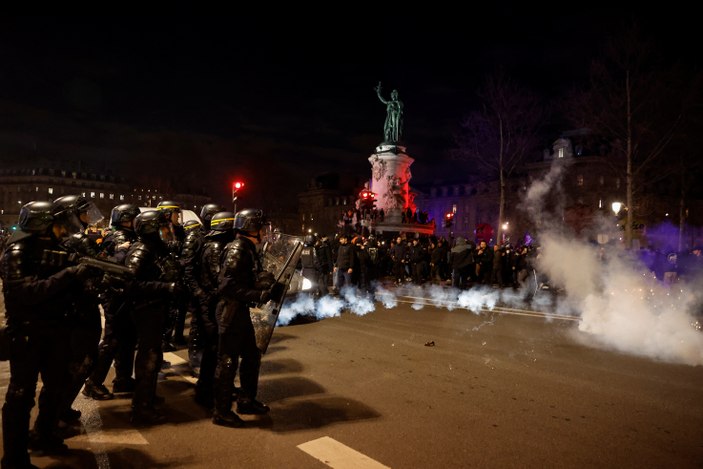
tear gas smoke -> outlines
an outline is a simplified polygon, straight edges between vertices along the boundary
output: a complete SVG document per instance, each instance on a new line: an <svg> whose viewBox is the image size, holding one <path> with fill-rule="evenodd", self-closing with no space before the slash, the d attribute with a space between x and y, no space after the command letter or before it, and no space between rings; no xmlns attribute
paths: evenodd
<svg viewBox="0 0 703 469"><path fill-rule="evenodd" d="M474 313L499 307L523 308L542 311L546 318L572 318L579 321L578 329L574 329L573 339L581 343L670 362L698 365L703 364L703 338L694 315L703 303L702 278L669 285L655 278L650 269L626 251L612 246L598 246L566 232L561 222L547 210L545 200L564 200L558 193L564 168L563 162L556 162L544 178L532 184L520 208L532 216L539 231L535 237L539 245L535 261L537 269L520 290L498 290L481 286L462 291L435 285L419 286L411 285L398 287L393 292L376 283L373 293L362 293L354 287L343 287L340 297L324 297L316 300L304 293L283 305L278 324L285 325L298 314L322 318L339 316L344 309L361 316L374 311L374 302L380 302L386 309L396 308L400 298L407 298L414 310L419 311L427 305L452 309L465 309ZM588 234L607 233L612 229L612 220L596 219ZM558 288L558 294L534 294L536 286L547 279L551 288ZM557 214L562 210L551 203Z"/></svg>

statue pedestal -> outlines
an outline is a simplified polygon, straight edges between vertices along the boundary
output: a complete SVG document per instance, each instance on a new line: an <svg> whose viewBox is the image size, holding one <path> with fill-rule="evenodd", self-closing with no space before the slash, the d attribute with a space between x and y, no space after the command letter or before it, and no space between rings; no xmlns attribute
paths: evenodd
<svg viewBox="0 0 703 469"><path fill-rule="evenodd" d="M402 215L409 207L414 213L415 209L409 183L412 176L410 167L415 160L406 154L406 147L392 143L384 142L376 147L376 152L369 157L372 168L372 174L370 190L376 194L376 210L384 210L384 221L375 223L374 229L378 232L417 232L431 235L434 231L434 224L402 223Z"/></svg>
<svg viewBox="0 0 703 469"><path fill-rule="evenodd" d="M407 155L404 146L384 142L376 147L376 152L369 157L372 168L372 174L370 190L376 194L376 208L384 210L388 222L401 222L401 212L409 207L414 210L414 207L410 198L409 183L411 176L410 166L415 160Z"/></svg>

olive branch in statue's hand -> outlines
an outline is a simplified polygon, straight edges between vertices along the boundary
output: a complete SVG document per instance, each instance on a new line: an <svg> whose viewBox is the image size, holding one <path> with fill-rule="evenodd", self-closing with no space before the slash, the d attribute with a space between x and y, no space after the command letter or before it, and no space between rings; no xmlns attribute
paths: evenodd
<svg viewBox="0 0 703 469"><path fill-rule="evenodd" d="M381 90L381 83L380 80L378 84L374 89L375 91L380 92Z"/></svg>

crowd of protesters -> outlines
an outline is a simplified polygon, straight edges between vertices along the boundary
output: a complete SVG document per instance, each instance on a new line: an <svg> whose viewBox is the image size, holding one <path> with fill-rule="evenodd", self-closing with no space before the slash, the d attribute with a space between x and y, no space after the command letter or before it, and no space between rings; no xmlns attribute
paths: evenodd
<svg viewBox="0 0 703 469"><path fill-rule="evenodd" d="M332 239L325 237L309 240L308 244L315 247L315 256L320 260L309 263L316 266L317 274L327 276L332 273L330 281L334 291L339 291L344 285L352 285L364 290L370 290L376 281L391 280L397 285L412 283L418 285L429 283L452 286L463 290L477 284L498 287L518 287L527 277L532 268L531 261L535 251L526 245L516 249L509 243L491 246L482 240L476 242L460 237L449 239L444 237L426 236L419 237L412 233L386 238L371 234L367 235L354 233L348 234L343 232ZM325 285L327 280L318 280Z"/></svg>

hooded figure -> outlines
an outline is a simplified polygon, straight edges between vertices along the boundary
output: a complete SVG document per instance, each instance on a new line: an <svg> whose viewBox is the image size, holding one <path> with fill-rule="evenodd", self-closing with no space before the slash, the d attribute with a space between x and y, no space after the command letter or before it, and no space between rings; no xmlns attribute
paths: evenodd
<svg viewBox="0 0 703 469"><path fill-rule="evenodd" d="M471 271L471 267L474 263L473 249L466 241L463 237L458 237L455 245L451 250L449 256L449 263L452 269L452 286L460 289L464 287Z"/></svg>

